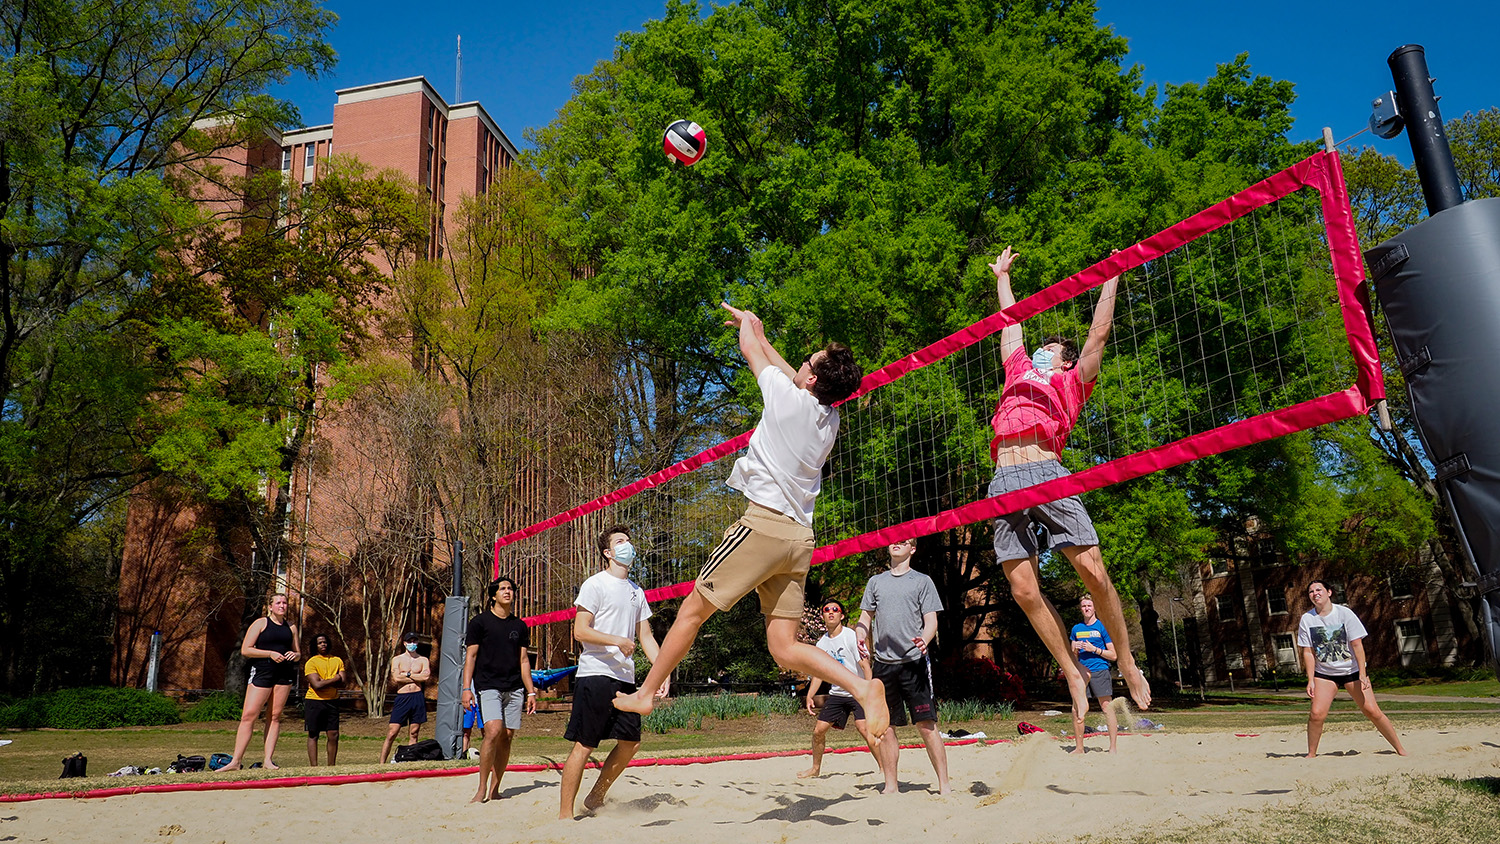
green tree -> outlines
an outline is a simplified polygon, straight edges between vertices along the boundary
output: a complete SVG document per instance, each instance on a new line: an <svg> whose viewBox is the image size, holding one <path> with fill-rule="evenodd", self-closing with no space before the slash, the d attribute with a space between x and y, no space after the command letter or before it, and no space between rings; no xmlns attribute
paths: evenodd
<svg viewBox="0 0 1500 844"><path fill-rule="evenodd" d="M321 39L333 16L307 0L108 3L42 0L0 7L0 212L0 374L5 390L0 435L0 688L32 691L60 682L68 672L48 657L65 634L51 619L70 619L68 582L107 590L116 564L111 554L78 553L77 542L92 535L107 549L119 536L99 527L120 522L103 514L148 472L138 457L137 421L155 376L143 336L131 323L141 293L149 289L160 259L195 218L191 204L170 188L168 170L204 155L186 143L196 119L231 114L251 128L289 121L292 108L263 94L267 87L296 73L314 75L332 66L333 54ZM109 612L94 613L86 637L108 637ZM80 559L91 559L105 568L78 572Z"/></svg>

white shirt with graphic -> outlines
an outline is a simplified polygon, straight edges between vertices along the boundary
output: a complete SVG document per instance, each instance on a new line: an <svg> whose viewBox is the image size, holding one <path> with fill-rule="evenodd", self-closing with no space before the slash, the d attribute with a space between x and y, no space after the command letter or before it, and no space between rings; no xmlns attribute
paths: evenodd
<svg viewBox="0 0 1500 844"><path fill-rule="evenodd" d="M1297 646L1312 648L1316 664L1315 673L1325 676L1338 676L1356 673L1358 668L1351 646L1354 641L1366 637L1367 632L1356 614L1344 605L1333 604L1328 616L1320 616L1315 608L1301 615L1297 637Z"/></svg>
<svg viewBox="0 0 1500 844"><path fill-rule="evenodd" d="M627 578L618 578L602 570L584 582L575 601L576 606L593 614L593 628L602 633L634 640L639 623L652 616L642 587ZM626 683L634 683L636 671L633 658L625 656L618 647L584 643L578 659L578 677L609 676Z"/></svg>
<svg viewBox="0 0 1500 844"><path fill-rule="evenodd" d="M819 639L816 646L834 658L845 668L857 676L864 678L859 658L857 639L853 630L845 625L837 636L830 636L826 634ZM852 697L849 692L838 686L830 686L829 694Z"/></svg>

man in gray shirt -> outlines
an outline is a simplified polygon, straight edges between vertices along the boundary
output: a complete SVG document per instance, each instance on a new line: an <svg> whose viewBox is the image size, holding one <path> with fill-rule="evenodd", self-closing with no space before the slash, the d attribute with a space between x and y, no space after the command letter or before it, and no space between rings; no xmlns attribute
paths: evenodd
<svg viewBox="0 0 1500 844"><path fill-rule="evenodd" d="M860 617L855 629L862 657L872 656L873 677L883 680L892 728L915 722L937 777L938 793L950 793L945 745L936 725L937 714L927 650L937 631L937 614L943 607L931 577L910 568L916 548L915 538L889 545L890 569L870 579L863 594ZM897 770L899 743L894 729L887 731L879 746L880 762L886 780L882 794L898 793Z"/></svg>

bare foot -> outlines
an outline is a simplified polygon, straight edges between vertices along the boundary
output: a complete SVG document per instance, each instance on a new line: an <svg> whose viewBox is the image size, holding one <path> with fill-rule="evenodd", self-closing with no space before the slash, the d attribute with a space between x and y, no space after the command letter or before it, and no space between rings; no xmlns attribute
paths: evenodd
<svg viewBox="0 0 1500 844"><path fill-rule="evenodd" d="M1086 752L1084 747L1079 746L1069 751L1069 755L1082 755Z"/></svg>
<svg viewBox="0 0 1500 844"><path fill-rule="evenodd" d="M1316 753L1312 752L1310 752L1306 754L1304 758L1311 759L1316 757Z"/></svg>
<svg viewBox="0 0 1500 844"><path fill-rule="evenodd" d="M586 812L591 815L604 805L605 801L604 797L596 797L591 793L583 801Z"/></svg>
<svg viewBox="0 0 1500 844"><path fill-rule="evenodd" d="M1122 670L1122 674L1126 682L1131 697L1140 710L1149 710L1152 700L1150 686L1146 679L1137 667L1132 666L1129 670Z"/></svg>
<svg viewBox="0 0 1500 844"><path fill-rule="evenodd" d="M487 802L489 798L481 791L478 791L470 801L470 804Z"/></svg>
<svg viewBox="0 0 1500 844"><path fill-rule="evenodd" d="M879 793L882 795L893 795L899 793L899 786L894 784L887 784Z"/></svg>
<svg viewBox="0 0 1500 844"><path fill-rule="evenodd" d="M818 777L820 774L820 769L817 767L812 767L797 774L797 778L802 779Z"/></svg>
<svg viewBox="0 0 1500 844"><path fill-rule="evenodd" d="M262 767L265 769L274 770L279 770L281 767L269 761L264 762Z"/></svg>
<svg viewBox="0 0 1500 844"><path fill-rule="evenodd" d="M642 689L633 694L617 693L612 705L618 710L637 713L643 716L650 714L654 708L654 694L648 694Z"/></svg>
<svg viewBox="0 0 1500 844"><path fill-rule="evenodd" d="M218 772L238 771L243 769L241 763L237 762L232 762L218 769Z"/></svg>
<svg viewBox="0 0 1500 844"><path fill-rule="evenodd" d="M951 794L952 792L951 786L947 784L943 784L939 789L937 793L940 795L944 795Z"/></svg>
<svg viewBox="0 0 1500 844"><path fill-rule="evenodd" d="M890 726L890 715L885 696L885 690L882 680L872 678L867 685L866 695L857 699L866 716L866 724L872 747L881 740Z"/></svg>

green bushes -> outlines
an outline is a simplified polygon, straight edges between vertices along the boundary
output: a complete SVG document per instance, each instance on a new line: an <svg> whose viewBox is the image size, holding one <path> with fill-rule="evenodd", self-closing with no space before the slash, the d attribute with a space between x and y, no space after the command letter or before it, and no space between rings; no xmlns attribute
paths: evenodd
<svg viewBox="0 0 1500 844"><path fill-rule="evenodd" d="M672 729L701 729L705 716L725 720L749 716L790 715L800 710L799 700L786 695L742 695L722 693L711 695L692 695L675 698L653 710L643 721L643 729L660 735Z"/></svg>
<svg viewBox="0 0 1500 844"><path fill-rule="evenodd" d="M1010 702L994 702L970 699L962 700L944 700L939 703L938 708L942 721L948 723L1003 720L1012 716L1014 707Z"/></svg>
<svg viewBox="0 0 1500 844"><path fill-rule="evenodd" d="M242 710L242 699L232 693L219 691L208 695L196 702L183 713L182 721L188 723L196 723L231 720L239 720Z"/></svg>
<svg viewBox="0 0 1500 844"><path fill-rule="evenodd" d="M154 726L181 722L176 704L164 696L138 689L98 687L60 690L46 695L18 701L0 710L0 728L31 729L46 727L61 729L95 729L128 726Z"/></svg>

